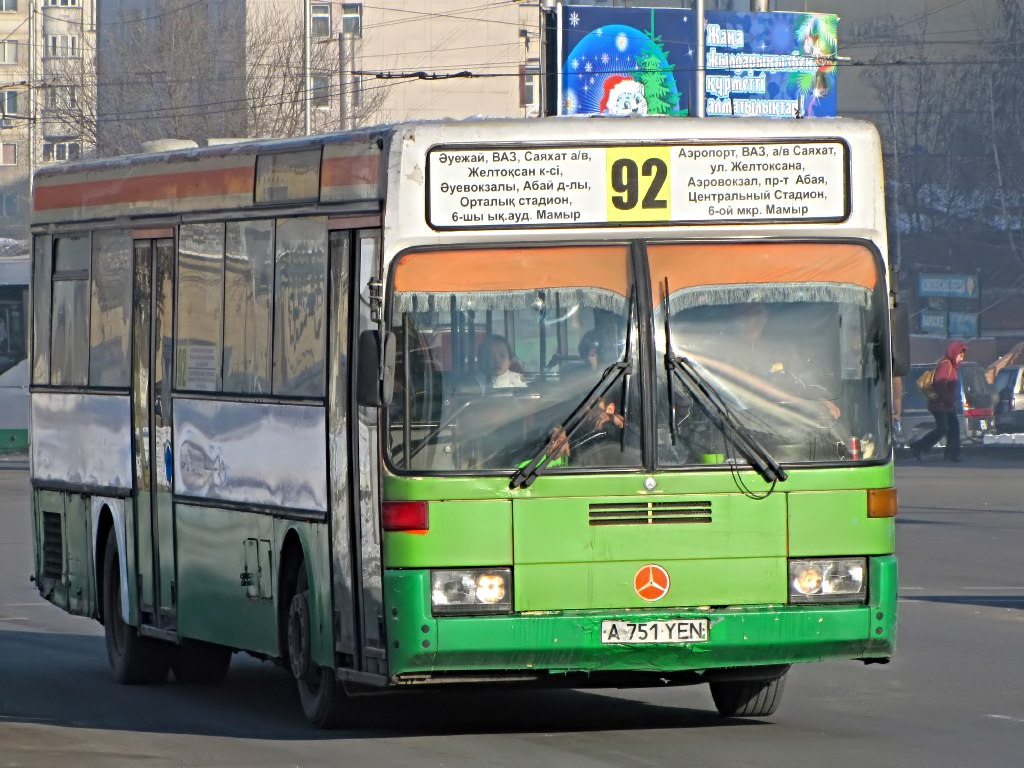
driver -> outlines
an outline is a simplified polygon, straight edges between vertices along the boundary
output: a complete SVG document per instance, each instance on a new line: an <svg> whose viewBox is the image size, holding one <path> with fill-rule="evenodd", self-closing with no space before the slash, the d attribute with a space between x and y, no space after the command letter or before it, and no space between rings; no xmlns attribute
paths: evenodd
<svg viewBox="0 0 1024 768"><path fill-rule="evenodd" d="M840 410L837 404L830 399L826 388L815 382L816 374L807 364L801 365L795 349L765 335L765 329L771 317L771 311L764 302L755 301L750 303L738 305L735 312L733 338L723 346L724 355L719 358L725 363L752 375L769 395L794 395L803 399L820 402L834 421L840 417Z"/></svg>

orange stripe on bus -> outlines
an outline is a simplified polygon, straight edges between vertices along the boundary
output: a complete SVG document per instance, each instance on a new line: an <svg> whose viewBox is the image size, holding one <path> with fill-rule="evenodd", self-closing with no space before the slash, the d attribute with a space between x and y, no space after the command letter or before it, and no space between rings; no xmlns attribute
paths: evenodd
<svg viewBox="0 0 1024 768"><path fill-rule="evenodd" d="M325 158L322 162L321 181L322 187L342 187L363 184L377 184L379 180L379 169L380 155L371 155Z"/></svg>
<svg viewBox="0 0 1024 768"><path fill-rule="evenodd" d="M164 174L131 178L89 181L48 186L37 186L34 191L33 202L36 210L66 209L105 205L151 203L186 198L242 194L253 194L253 169L248 167Z"/></svg>

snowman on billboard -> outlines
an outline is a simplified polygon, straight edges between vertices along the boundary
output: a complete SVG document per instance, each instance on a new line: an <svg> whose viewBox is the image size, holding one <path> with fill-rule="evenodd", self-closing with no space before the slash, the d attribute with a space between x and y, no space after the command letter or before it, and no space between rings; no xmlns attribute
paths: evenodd
<svg viewBox="0 0 1024 768"><path fill-rule="evenodd" d="M644 86L631 77L619 75L613 75L606 78L603 84L603 96L599 105L599 110L601 114L622 116L627 115L647 115L648 105L644 93Z"/></svg>

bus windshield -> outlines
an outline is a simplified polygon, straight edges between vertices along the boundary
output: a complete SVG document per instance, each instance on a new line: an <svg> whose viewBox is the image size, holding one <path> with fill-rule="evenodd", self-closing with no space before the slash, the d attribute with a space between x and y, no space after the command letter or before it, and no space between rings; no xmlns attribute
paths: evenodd
<svg viewBox="0 0 1024 768"><path fill-rule="evenodd" d="M756 444L769 462L793 463L874 460L889 454L886 297L875 256L862 245L826 243L646 244L646 251L654 325L654 390L641 392L638 313L629 311L635 273L625 245L414 252L403 256L395 269L389 326L399 337L396 390L390 413L389 452L395 469L429 473L516 470L540 455L549 466L627 468L640 465L644 409L650 414L658 440L649 453L661 467L748 464L752 459L739 443ZM674 375L682 361L717 404L711 416L693 393ZM594 389L611 382L581 417L577 411ZM572 425L564 446L555 439Z"/></svg>
<svg viewBox="0 0 1024 768"><path fill-rule="evenodd" d="M639 429L625 427L641 418L635 380L637 344L626 345L627 333L636 334L636 315L627 308L633 291L627 245L417 252L403 256L394 272L390 326L399 339L396 390L391 412L390 457L396 468L427 472L516 469L526 464L565 428L571 415L602 381L611 383L565 438L552 463L610 467L639 465ZM621 375L603 375L618 362Z"/></svg>
<svg viewBox="0 0 1024 768"><path fill-rule="evenodd" d="M667 335L673 358L687 359L739 425L781 463L877 459L889 454L888 420L883 417L889 405L884 291L877 263L869 249L853 244L729 244L650 245L648 249L659 355L665 356ZM658 400L670 403L671 416L658 422L659 458L665 464L716 464L737 461L737 453L692 399L667 376L660 376Z"/></svg>

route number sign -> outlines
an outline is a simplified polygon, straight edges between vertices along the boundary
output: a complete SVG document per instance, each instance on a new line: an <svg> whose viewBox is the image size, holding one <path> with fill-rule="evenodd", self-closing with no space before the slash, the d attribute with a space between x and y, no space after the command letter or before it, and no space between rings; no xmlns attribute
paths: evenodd
<svg viewBox="0 0 1024 768"><path fill-rule="evenodd" d="M549 146L435 147L427 155L428 223L435 229L697 224L815 221L843 221L848 215L846 143L836 140L612 146L556 145Z"/></svg>

